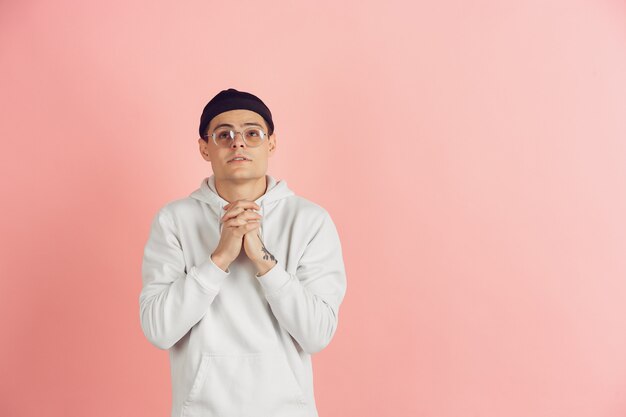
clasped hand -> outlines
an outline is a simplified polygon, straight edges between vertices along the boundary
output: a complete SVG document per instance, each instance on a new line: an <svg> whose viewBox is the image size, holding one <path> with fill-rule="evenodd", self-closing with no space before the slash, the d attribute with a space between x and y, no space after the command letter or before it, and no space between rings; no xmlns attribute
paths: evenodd
<svg viewBox="0 0 626 417"><path fill-rule="evenodd" d="M228 265L236 259L243 247L246 254L258 268L260 274L264 274L268 270L277 262L271 253L269 253L265 247L258 232L262 216L254 211L261 208L254 202L247 200L238 200L223 206L226 211L220 220L223 224L219 244L213 253Z"/></svg>

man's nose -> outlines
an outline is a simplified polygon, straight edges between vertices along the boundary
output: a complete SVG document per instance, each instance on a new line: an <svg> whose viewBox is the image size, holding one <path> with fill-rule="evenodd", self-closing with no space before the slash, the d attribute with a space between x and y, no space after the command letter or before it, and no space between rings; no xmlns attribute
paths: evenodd
<svg viewBox="0 0 626 417"><path fill-rule="evenodd" d="M236 147L240 145L245 147L246 145L243 139L243 133L239 132L236 132L233 140L232 143L233 146Z"/></svg>

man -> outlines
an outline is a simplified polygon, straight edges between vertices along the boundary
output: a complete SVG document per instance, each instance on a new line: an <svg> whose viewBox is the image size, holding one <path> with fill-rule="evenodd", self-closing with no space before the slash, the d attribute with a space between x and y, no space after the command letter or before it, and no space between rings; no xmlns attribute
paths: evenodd
<svg viewBox="0 0 626 417"><path fill-rule="evenodd" d="M284 180L277 181L267 173L268 158L276 152L276 139L271 112L257 96L230 88L219 93L206 105L201 116L198 143L202 157L211 163L213 174L203 179L199 188L187 197L169 202L156 213L145 248L142 269L143 286L139 298L141 327L147 339L158 348L169 350L172 385L172 416L199 417L318 417L314 395L311 356L328 345L337 328L339 308L346 292L346 278L339 235L329 213L320 206L294 193Z"/></svg>

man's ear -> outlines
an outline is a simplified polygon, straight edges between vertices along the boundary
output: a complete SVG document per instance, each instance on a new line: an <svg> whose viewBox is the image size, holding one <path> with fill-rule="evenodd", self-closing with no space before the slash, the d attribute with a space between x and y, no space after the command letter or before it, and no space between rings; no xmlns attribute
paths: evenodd
<svg viewBox="0 0 626 417"><path fill-rule="evenodd" d="M276 147L276 140L277 140L276 136L276 132L273 132L272 135L270 135L268 140L269 144L269 156L272 156L275 151Z"/></svg>
<svg viewBox="0 0 626 417"><path fill-rule="evenodd" d="M208 149L208 142L201 138L199 138L198 141L200 154L206 161L210 161L210 157Z"/></svg>

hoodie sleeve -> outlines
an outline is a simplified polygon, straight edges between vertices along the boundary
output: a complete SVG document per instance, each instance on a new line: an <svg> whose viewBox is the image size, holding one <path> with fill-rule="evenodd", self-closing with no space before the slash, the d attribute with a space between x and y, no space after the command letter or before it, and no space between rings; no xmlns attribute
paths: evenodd
<svg viewBox="0 0 626 417"><path fill-rule="evenodd" d="M335 226L328 213L324 210L324 216L314 236L307 245L300 260L295 274L288 273L279 262L263 275L256 275L264 290L265 296L275 316L282 327L289 332L306 353L312 354L320 351L328 345L337 328L339 308L345 294L347 282L339 237Z"/></svg>
<svg viewBox="0 0 626 417"><path fill-rule="evenodd" d="M173 218L167 210L161 209L153 219L148 240L145 246L142 267L142 288L139 298L141 327L145 336L152 344L161 349L169 349L195 325L204 315L218 293L222 282L229 274L230 270L224 271L213 262L209 254L204 262L187 270L180 242L176 234Z"/></svg>

